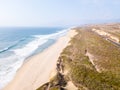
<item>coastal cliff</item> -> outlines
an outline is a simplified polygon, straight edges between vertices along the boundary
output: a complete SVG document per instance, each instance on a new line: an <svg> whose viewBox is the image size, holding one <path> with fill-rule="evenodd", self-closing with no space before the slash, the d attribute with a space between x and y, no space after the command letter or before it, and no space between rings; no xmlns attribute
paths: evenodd
<svg viewBox="0 0 120 90"><path fill-rule="evenodd" d="M105 25L93 25L89 26L79 27L74 28L78 34L72 38L69 45L65 48L59 57L56 66L56 75L49 80L51 81L43 85L38 89L36 90L120 90L120 43L115 40L110 38L113 36L118 38L117 39L119 42L120 34L120 24L107 24ZM108 33L106 34L111 36L107 37L104 34L104 36L94 31L98 29L101 30L98 32L101 32Z"/></svg>

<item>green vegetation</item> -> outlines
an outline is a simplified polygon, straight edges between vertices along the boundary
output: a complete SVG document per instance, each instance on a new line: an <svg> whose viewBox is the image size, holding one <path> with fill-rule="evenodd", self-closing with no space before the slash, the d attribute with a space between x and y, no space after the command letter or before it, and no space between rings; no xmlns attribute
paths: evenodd
<svg viewBox="0 0 120 90"><path fill-rule="evenodd" d="M57 87L59 86L65 87L65 86L67 83L67 81L72 81L75 86L78 87L79 90L120 90L120 48L118 47L117 47L110 42L109 42L95 33L90 30L94 27L81 27L79 28L75 28L78 33L74 38L70 41L71 45L67 46L63 51L61 54L60 59L61 57L64 66L64 70L69 70L69 71L66 76L65 74L63 81L62 79L62 84L60 85L60 80L60 78L57 78L58 75L51 80L52 88L51 86L50 90L57 90L61 89ZM90 60L90 57L86 55L86 53L90 53L94 58L93 62L94 62L95 65L92 64ZM97 71L96 66L99 68L100 72ZM96 26L95 28L100 28ZM103 30L103 28L106 28L101 26ZM56 86L58 84L59 84L58 86ZM40 88L39 90L41 90Z"/></svg>
<svg viewBox="0 0 120 90"><path fill-rule="evenodd" d="M70 78L71 78L75 85L81 89L81 84L84 88L85 87L90 90L120 90L120 66L119 68L120 62L120 52L119 48L115 46L109 42L103 39L103 38L92 32L90 27L85 27L87 28L79 28L78 33L71 41L71 45L65 48L61 55L62 58L64 62L67 67L69 66L70 70L69 74L68 74ZM85 50L90 53L94 56L96 60L94 60L95 65L98 65L100 70L101 70L101 73L97 72L95 68L92 64L89 59L90 58L85 55Z"/></svg>

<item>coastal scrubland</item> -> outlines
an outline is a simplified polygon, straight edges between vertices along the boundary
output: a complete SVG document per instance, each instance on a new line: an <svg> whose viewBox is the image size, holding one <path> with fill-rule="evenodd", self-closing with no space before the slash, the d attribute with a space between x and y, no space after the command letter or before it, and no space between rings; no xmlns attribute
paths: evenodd
<svg viewBox="0 0 120 90"><path fill-rule="evenodd" d="M59 58L56 67L57 73L54 77L50 79L50 81L39 88L36 90L120 90L120 47L115 45L111 42L105 39L107 38L103 37L92 31L93 28L99 29L115 35L115 36L119 37L120 33L120 29L119 24L111 24L109 25L100 25L90 26L78 27L74 28L78 34L72 38L69 45L64 49ZM72 82L72 85L74 85L74 88L68 89L68 82Z"/></svg>
<svg viewBox="0 0 120 90"><path fill-rule="evenodd" d="M95 25L91 27L93 28L97 28L95 29L101 30L107 32L112 35L116 37L120 40L120 24L119 23L115 24L117 23L113 24L107 24L103 25L105 24L99 25ZM120 41L119 40L119 42L120 42Z"/></svg>

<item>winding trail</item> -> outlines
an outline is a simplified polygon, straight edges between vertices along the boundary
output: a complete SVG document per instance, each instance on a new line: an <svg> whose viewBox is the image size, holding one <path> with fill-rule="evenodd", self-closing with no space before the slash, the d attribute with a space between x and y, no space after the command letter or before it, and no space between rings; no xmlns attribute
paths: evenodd
<svg viewBox="0 0 120 90"><path fill-rule="evenodd" d="M99 72L101 72L97 65L94 63L95 57L91 54L88 52L87 51L86 56L90 57L89 58L89 60L95 68L97 72L101 73Z"/></svg>

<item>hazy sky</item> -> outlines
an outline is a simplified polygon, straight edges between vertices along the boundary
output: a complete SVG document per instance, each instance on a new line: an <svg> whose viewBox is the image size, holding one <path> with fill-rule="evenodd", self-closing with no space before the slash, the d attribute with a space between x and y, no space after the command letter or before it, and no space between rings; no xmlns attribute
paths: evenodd
<svg viewBox="0 0 120 90"><path fill-rule="evenodd" d="M64 25L68 26L73 25L78 25L82 23L86 23L86 21L97 20L103 20L116 19L120 19L120 0L0 0L0 26L60 26Z"/></svg>

